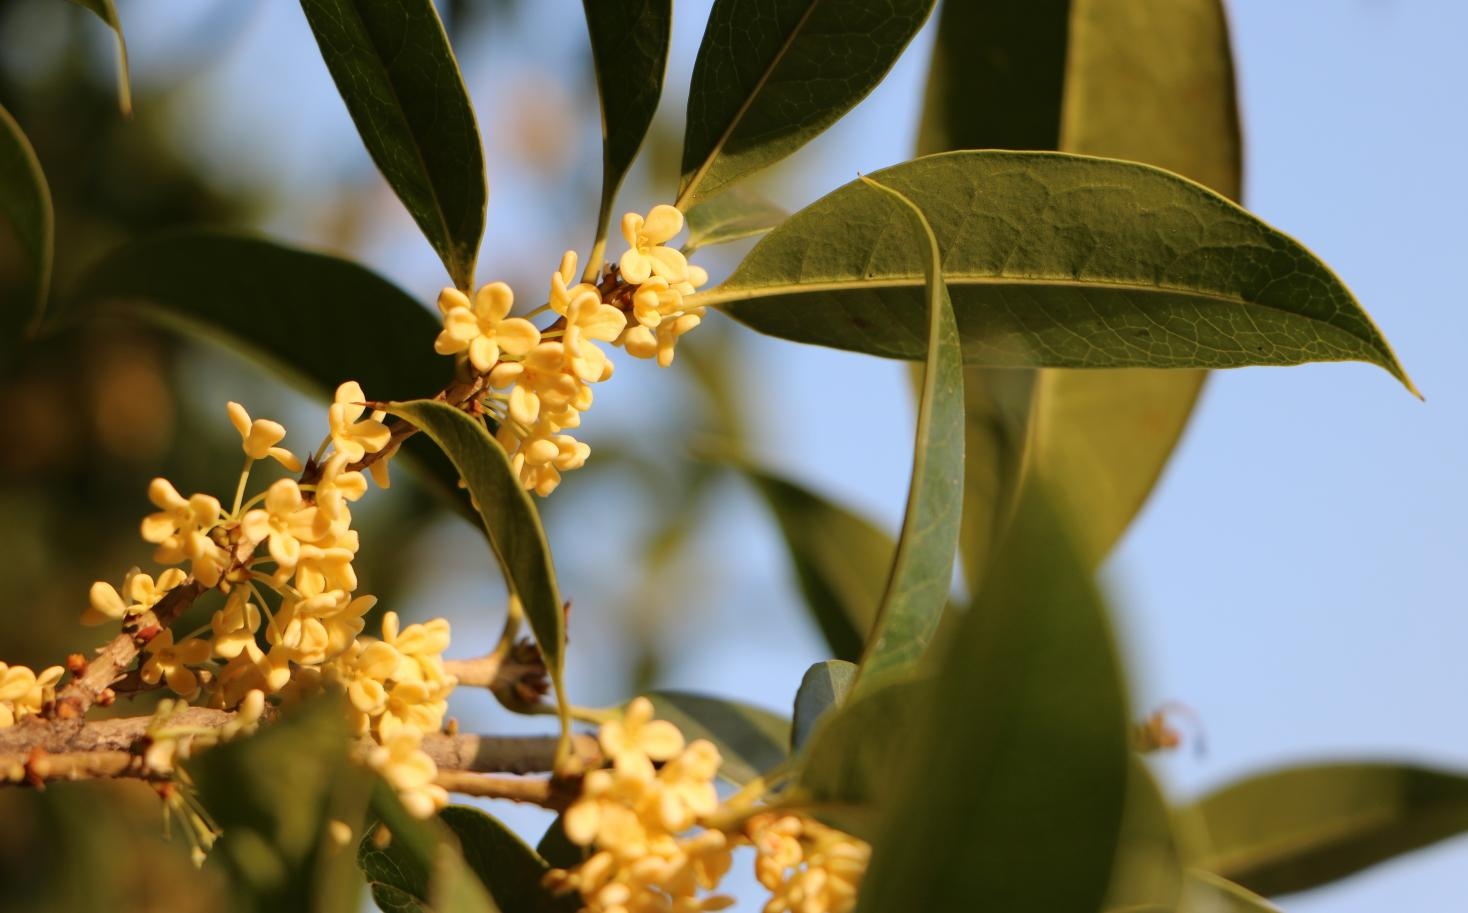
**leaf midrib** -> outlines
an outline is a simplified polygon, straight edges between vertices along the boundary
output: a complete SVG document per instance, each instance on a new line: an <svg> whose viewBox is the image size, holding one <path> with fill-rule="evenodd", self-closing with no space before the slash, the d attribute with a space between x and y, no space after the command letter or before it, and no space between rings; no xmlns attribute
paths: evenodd
<svg viewBox="0 0 1468 913"><path fill-rule="evenodd" d="M1338 817L1332 824L1299 830L1271 840L1260 840L1250 847L1218 854L1212 857L1210 867L1222 873L1245 871L1264 865L1276 864L1282 851L1295 855L1316 851L1346 841L1359 838L1390 825L1401 818L1399 806Z"/></svg>
<svg viewBox="0 0 1468 913"><path fill-rule="evenodd" d="M803 30L821 0L810 0L808 7L795 24L777 52L743 101L723 133L709 151L702 163L679 194L674 204L679 210L684 210L688 202L737 128L757 97L761 94L773 73L783 61L796 39Z"/></svg>
<svg viewBox="0 0 1468 913"><path fill-rule="evenodd" d="M472 264L465 264L457 247L460 243L448 224L443 202L433 175L424 155L423 144L412 124L407 118L403 100L384 58L383 53L369 29L355 0L347 0L346 4L351 10L372 51L372 58L378 66L391 93L393 103L412 141L411 147L424 176L433 205L433 211L449 248L448 255L465 273L462 277L456 274L451 276L457 284L463 278L465 291L472 283ZM450 273L459 272L450 266ZM447 45L446 32L443 37ZM442 32L441 21L439 27Z"/></svg>

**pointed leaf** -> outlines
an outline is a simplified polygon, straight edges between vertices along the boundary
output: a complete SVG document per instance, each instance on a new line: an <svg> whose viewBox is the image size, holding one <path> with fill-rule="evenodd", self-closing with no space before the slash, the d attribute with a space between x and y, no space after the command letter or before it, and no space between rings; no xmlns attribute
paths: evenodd
<svg viewBox="0 0 1468 913"><path fill-rule="evenodd" d="M943 271L952 299L967 362L992 365L1082 367L1222 367L1359 359L1380 365L1411 387L1385 340L1339 279L1299 244L1202 186L1145 165L1058 154L987 151L934 155L877 172L872 178L905 194L927 215L944 255ZM717 305L755 329L784 338L891 357L920 359L927 339L923 276L905 248L903 218L871 188L855 181L796 214L764 238L723 286L689 298L691 304Z"/></svg>
<svg viewBox="0 0 1468 913"><path fill-rule="evenodd" d="M960 530L964 468L964 401L961 353L957 328L942 269L943 253L923 212L904 195L872 181L873 186L888 194L909 219L922 255L929 320L923 384L918 413L913 463L905 514L885 591L863 653L853 690L858 695L889 676L904 674L918 662L936 632L947 601Z"/></svg>
<svg viewBox="0 0 1468 913"><path fill-rule="evenodd" d="M1142 0L1124 5L1097 0L998 0L987 3L945 3L937 35L919 144L922 154L964 148L1053 149L1141 161L1181 173L1235 200L1240 194L1242 153L1227 25L1219 0ZM984 441L982 427L970 423L970 477L987 472L1001 489L996 499L971 483L967 496L964 556L970 586L978 586L993 524L1001 523L1007 488L1028 447L1038 473L1057 482L1057 496L1069 503L1083 547L1096 561L1103 557L1143 505L1184 428L1204 379L1203 371L1135 370L1100 372L1041 371L1043 382L1034 386L1034 422L1023 407L1019 426L995 427L996 436ZM970 406L981 415L1013 411L1012 402L988 403L986 390L1013 391L1013 372L974 367L965 372ZM994 451L993 459L975 468L973 454Z"/></svg>
<svg viewBox="0 0 1468 913"><path fill-rule="evenodd" d="M572 843L565 833L563 825L563 815L558 815L545 832L537 844L536 851L549 865L559 868L570 868L584 861L589 855L588 848Z"/></svg>
<svg viewBox="0 0 1468 913"><path fill-rule="evenodd" d="M701 738L711 741L719 750L723 758L720 776L737 786L747 783L785 760L790 730L789 720L777 714L743 703L684 692L666 690L650 692L646 695L654 704L656 717L675 723L689 741Z"/></svg>
<svg viewBox="0 0 1468 913"><path fill-rule="evenodd" d="M454 283L464 290L470 287L484 226L487 195L483 151L472 107L460 71L432 0L300 0L326 64L371 157L441 259Z"/></svg>
<svg viewBox="0 0 1468 913"><path fill-rule="evenodd" d="M690 86L678 206L686 210L696 200L715 196L736 181L787 156L824 131L875 88L885 76L930 13L935 0L890 0L880 4L861 0L715 0L696 60Z"/></svg>
<svg viewBox="0 0 1468 913"><path fill-rule="evenodd" d="M119 92L119 108L126 117L132 114L132 106L127 48L120 22L113 0L72 0L78 5L91 11L114 31L117 39L119 62L118 88Z"/></svg>
<svg viewBox="0 0 1468 913"><path fill-rule="evenodd" d="M355 378L374 399L402 398L436 393L452 378L450 361L432 350L440 325L419 303L387 280L351 261L277 244L262 238L216 230L189 230L147 238L120 246L90 268L70 290L57 321L80 319L100 311L138 316L215 340L261 361L302 388L328 396L341 382Z"/></svg>
<svg viewBox="0 0 1468 913"><path fill-rule="evenodd" d="M550 866L546 861L496 818L476 808L456 805L443 809L438 819L451 830L458 839L460 852L466 864L489 891L498 907L506 913L574 913L580 906L579 898L572 896L556 896L541 883Z"/></svg>
<svg viewBox="0 0 1468 913"><path fill-rule="evenodd" d="M788 217L788 213L763 197L743 188L737 187L727 192L693 206L687 213L688 237L682 249L686 255L702 247L727 243L763 234Z"/></svg>
<svg viewBox="0 0 1468 913"><path fill-rule="evenodd" d="M1129 758L1126 797L1115 859L1103 909L1112 912L1155 910L1170 913L1176 910L1183 893L1185 874L1169 806L1146 765L1136 754Z"/></svg>
<svg viewBox="0 0 1468 913"><path fill-rule="evenodd" d="M583 0L601 106L603 141L603 179L597 237L604 236L616 194L650 127L661 95L671 34L672 0Z"/></svg>
<svg viewBox="0 0 1468 913"><path fill-rule="evenodd" d="M780 525L804 599L835 657L853 661L859 659L866 636L874 621L896 547L890 536L868 520L800 486L746 463L734 464L756 485Z"/></svg>
<svg viewBox="0 0 1468 913"><path fill-rule="evenodd" d="M565 620L550 549L535 505L520 483L503 448L480 422L446 403L428 400L391 403L386 411L414 424L446 454L467 486L510 591L518 596L547 667L564 726L567 718L563 679Z"/></svg>
<svg viewBox="0 0 1468 913"><path fill-rule="evenodd" d="M855 679L857 668L854 663L841 660L830 660L811 665L805 674L795 697L794 712L791 730L791 750L799 750L806 742L817 723L827 711L838 707L845 699Z"/></svg>
<svg viewBox="0 0 1468 913"><path fill-rule="evenodd" d="M372 810L390 835L385 845L379 846L378 833L369 830L358 846L357 861L380 908L387 913L500 913L501 909L465 861L454 833L439 820L418 820L409 815L390 788L380 781L372 793ZM512 908L505 908L504 913L518 913Z"/></svg>
<svg viewBox="0 0 1468 913"><path fill-rule="evenodd" d="M222 831L210 855L209 865L220 866L229 874L237 910L267 913L289 909L349 912L358 909L360 886L350 850L330 837L331 821L344 821L356 827L364 816L374 779L366 770L353 764L344 703L337 695L324 695L290 710L255 733L203 751L183 765L197 787L198 798Z"/></svg>
<svg viewBox="0 0 1468 913"><path fill-rule="evenodd" d="M49 188L39 162L26 136L7 110L0 105L0 215L9 225L27 261L31 276L30 293L0 307L0 353L10 349L21 339L35 333L48 298L54 249L54 219Z"/></svg>
<svg viewBox="0 0 1468 913"><path fill-rule="evenodd" d="M1015 913L1085 913L1101 908L1118 841L1127 776L1127 702L1102 603L1057 513L1034 488L1019 507L990 579L959 626L939 669L936 700L929 701L909 742L907 765L886 793L886 813L862 889L858 911L972 909L975 898L983 898L984 908ZM1063 860L1064 877L1057 877L1056 860ZM871 738L888 739L891 733L873 732Z"/></svg>
<svg viewBox="0 0 1468 913"><path fill-rule="evenodd" d="M261 238L215 230L191 230L154 236L120 246L94 265L73 285L53 323L61 324L107 313L144 319L224 345L259 362L308 393L327 398L345 380L357 380L371 398L382 400L432 395L451 379L450 361L432 350L439 324L421 305L387 280L350 261L280 245ZM438 493L465 510L455 471L433 445L411 438L403 447Z"/></svg>
<svg viewBox="0 0 1468 913"><path fill-rule="evenodd" d="M1205 828L1212 852L1192 863L1260 894L1270 896L1304 890L1342 878L1367 867L1468 830L1468 777L1419 767L1381 763L1340 763L1280 770L1249 778L1211 793L1185 811Z"/></svg>

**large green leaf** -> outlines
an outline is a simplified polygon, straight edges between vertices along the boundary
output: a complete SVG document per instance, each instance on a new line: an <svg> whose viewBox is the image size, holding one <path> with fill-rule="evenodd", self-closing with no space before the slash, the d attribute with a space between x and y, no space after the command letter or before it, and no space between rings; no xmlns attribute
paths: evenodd
<svg viewBox="0 0 1468 913"><path fill-rule="evenodd" d="M50 192L43 171L26 136L7 110L0 105L0 211L20 245L31 272L30 293L20 300L0 305L0 353L10 349L21 339L35 332L48 298L54 249L54 221Z"/></svg>
<svg viewBox="0 0 1468 913"><path fill-rule="evenodd" d="M460 852L465 862L489 891L498 907L506 913L573 913L580 905L578 897L556 896L541 883L550 866L540 855L497 819L476 808L465 806L450 806L439 813L439 820L458 837Z"/></svg>
<svg viewBox="0 0 1468 913"><path fill-rule="evenodd" d="M1336 880L1372 865L1468 830L1468 777L1419 767L1378 763L1341 763L1281 770L1246 779L1215 791L1184 811L1205 829L1211 850L1193 863L1258 893L1270 895L1300 891Z"/></svg>
<svg viewBox="0 0 1468 913"><path fill-rule="evenodd" d="M338 384L355 378L374 399L406 398L434 394L451 379L450 361L432 351L439 324L418 302L384 278L351 261L280 245L261 238L215 230L190 230L142 239L116 248L79 278L70 290L58 320L79 320L100 312L118 312L145 318L205 337L251 356L303 388L329 397Z"/></svg>
<svg viewBox="0 0 1468 913"><path fill-rule="evenodd" d="M1112 913L1138 912L1147 910L1174 912L1183 893L1185 877L1181 853L1175 833L1170 809L1160 789L1143 761L1134 753L1129 759L1126 797L1118 840L1117 851L1103 909Z"/></svg>
<svg viewBox="0 0 1468 913"><path fill-rule="evenodd" d="M678 206L685 210L695 201L717 195L732 183L787 156L824 131L877 86L928 16L935 0L888 0L879 4L861 0L715 0L696 61L690 86Z"/></svg>
<svg viewBox="0 0 1468 913"><path fill-rule="evenodd" d="M803 596L835 658L857 661L886 587L886 581L896 547L890 536L865 518L787 480L745 463L735 465L754 483L767 502L782 531Z"/></svg>
<svg viewBox="0 0 1468 913"><path fill-rule="evenodd" d="M326 64L371 157L442 260L452 280L465 290L473 283L474 266L484 227L487 194L483 151L472 107L459 69L432 0L300 0Z"/></svg>
<svg viewBox="0 0 1468 913"><path fill-rule="evenodd" d="M947 602L961 523L964 467L964 401L961 350L953 312L942 269L943 252L924 213L906 197L881 185L872 185L889 194L910 221L923 264L926 286L928 321L924 374L915 436L914 455L905 514L886 588L861 659L852 691L858 695L890 675L906 673L919 661L935 633Z"/></svg>
<svg viewBox="0 0 1468 913"><path fill-rule="evenodd" d="M673 722L689 740L702 738L709 740L718 748L723 759L720 776L737 785L748 783L785 760L790 736L790 721L780 715L743 703L684 692L665 690L646 694L653 703L657 718Z"/></svg>
<svg viewBox="0 0 1468 913"><path fill-rule="evenodd" d="M791 750L798 750L807 742L817 723L827 712L836 708L844 701L855 679L857 668L854 663L837 659L814 664L807 670L796 693L791 729Z"/></svg>
<svg viewBox="0 0 1468 913"><path fill-rule="evenodd" d="M1181 899L1176 909L1177 913L1282 913L1279 909L1263 898L1241 886L1206 871L1193 869L1187 871Z"/></svg>
<svg viewBox="0 0 1468 913"><path fill-rule="evenodd" d="M256 237L214 230L191 230L146 238L116 248L79 278L63 301L55 323L78 321L106 313L141 318L212 341L252 358L309 393L330 398L338 384L356 379L371 398L382 400L432 395L451 378L450 361L432 351L439 323L413 299L388 281L351 261L280 245ZM465 511L455 471L433 445L410 438L403 447L440 495Z"/></svg>
<svg viewBox="0 0 1468 913"><path fill-rule="evenodd" d="M380 833L368 832L358 846L357 863L365 876L375 901L385 913L502 913L520 913L516 907L499 907L467 863L454 833L446 826L453 808L444 810L444 820L419 821L408 814L386 783L379 782L372 795L372 810L380 821L375 827L385 829L391 837L381 846ZM515 862L501 859L503 866L514 871Z"/></svg>
<svg viewBox="0 0 1468 913"><path fill-rule="evenodd" d="M1122 367L1225 367L1357 359L1382 366L1411 387L1388 345L1344 285L1300 244L1198 184L1144 165L1053 153L967 151L930 156L877 172L873 178L907 196L924 212L936 233L967 362L1000 366ZM923 358L928 339L923 274L910 260L903 217L875 190L858 181L839 189L786 221L761 241L723 286L689 298L692 304L718 305L755 329L784 338L891 357Z"/></svg>
<svg viewBox="0 0 1468 913"><path fill-rule="evenodd" d="M963 148L1054 149L1148 162L1192 178L1231 198L1239 198L1242 152L1227 26L1219 0L1142 0L1124 5L1097 0L998 0L984 3L946 3L942 8L919 144L923 154ZM1058 486L1057 496L1069 504L1084 549L1097 560L1107 552L1143 505L1192 412L1204 372L1131 369L1105 372L1040 371L1043 381L1034 385L1033 424L1028 406L1018 410L1020 424L989 427L998 433L985 440L983 422L970 422L970 482L986 474L1001 487L997 499L971 484L967 497L964 552L966 575L977 586L993 525L999 522L1028 442L1035 465ZM1001 411L1014 413L1013 401L989 402L989 389L1011 394L1020 384L996 371L974 366L965 375L971 409L982 417ZM973 455L988 450L995 458L975 467Z"/></svg>
<svg viewBox="0 0 1468 913"><path fill-rule="evenodd" d="M661 95L671 34L672 0L583 0L601 106L603 141L603 179L597 239L604 237L616 194L650 127ZM593 256L588 268L600 269L599 256Z"/></svg>
<svg viewBox="0 0 1468 913"><path fill-rule="evenodd" d="M687 213L688 237L682 249L686 255L702 247L726 243L763 234L788 217L788 213L765 198L744 188L738 187L694 206Z"/></svg>
<svg viewBox="0 0 1468 913"><path fill-rule="evenodd" d="M886 814L862 888L859 911L972 909L980 897L985 908L1013 913L1087 913L1101 908L1118 843L1127 779L1127 701L1104 610L1086 567L1055 511L1034 486L1020 503L992 573L971 610L964 616L940 666L934 699L923 703L916 732L906 739L907 763L885 793ZM891 731L872 731L871 739L892 739Z"/></svg>
<svg viewBox="0 0 1468 913"><path fill-rule="evenodd" d="M521 601L527 619L538 644L554 689L563 727L568 720L563 678L565 619L550 549L535 505L513 471L505 451L480 421L443 402L426 400L390 404L387 411L416 425L446 454L467 487L509 588Z"/></svg>
<svg viewBox="0 0 1468 913"><path fill-rule="evenodd" d="M350 761L351 736L348 730L344 702L330 694L304 704L252 735L203 751L185 765L197 786L199 799L223 832L210 855L210 865L221 865L231 878L236 910L268 913L283 910L355 911L360 888L350 850L331 838L330 823L338 820L357 827L366 810L373 777Z"/></svg>
<svg viewBox="0 0 1468 913"><path fill-rule="evenodd" d="M128 59L126 43L118 15L113 0L72 0L78 5L91 11L114 31L117 40L119 60L118 88L119 92L119 107L124 115L131 115L132 107Z"/></svg>

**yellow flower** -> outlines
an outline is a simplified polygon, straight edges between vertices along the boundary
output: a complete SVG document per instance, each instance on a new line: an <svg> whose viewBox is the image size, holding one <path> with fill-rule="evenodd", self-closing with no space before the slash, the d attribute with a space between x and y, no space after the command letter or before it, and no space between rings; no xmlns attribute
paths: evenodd
<svg viewBox="0 0 1468 913"><path fill-rule="evenodd" d="M581 400L580 389L585 387L577 378L565 371L566 351L561 342L544 342L531 349L520 362L502 362L490 375L490 384L499 389L513 384L508 403L510 417L523 425L530 426L537 421L543 408L552 413L559 413Z"/></svg>
<svg viewBox="0 0 1468 913"><path fill-rule="evenodd" d="M339 452L332 455L323 466L321 476L316 485L314 500L317 511L313 519L314 524L313 537L318 540L335 540L346 532L351 522L351 514L346 502L355 502L365 495L367 488L366 477L359 471L346 471L347 454Z"/></svg>
<svg viewBox="0 0 1468 913"><path fill-rule="evenodd" d="M613 342L620 336L626 325L626 315L618 308L603 303L595 288L588 287L571 298L566 311L566 325L562 341L567 369L582 381L589 383L607 380L612 375L612 365L602 350L591 343L595 340Z"/></svg>
<svg viewBox="0 0 1468 913"><path fill-rule="evenodd" d="M653 761L667 761L684 749L684 738L676 726L670 722L653 719L654 707L646 697L638 697L629 704L621 719L613 719L602 724L598 738L603 751L615 761L625 755L643 755Z"/></svg>
<svg viewBox="0 0 1468 913"><path fill-rule="evenodd" d="M416 817L427 819L447 803L447 792L433 783L438 769L431 758L420 749L422 734L406 729L388 740L369 755L369 762L397 792L406 809Z"/></svg>
<svg viewBox="0 0 1468 913"><path fill-rule="evenodd" d="M285 598L272 624L267 627L267 640L274 646L270 654L279 662L285 659L308 665L318 664L346 650L364 627L362 616L377 603L374 596L363 596L352 599L343 591L334 590L306 598Z"/></svg>
<svg viewBox="0 0 1468 913"><path fill-rule="evenodd" d="M524 355L540 341L540 332L527 319L507 317L513 305L513 290L504 282L493 282L476 291L472 305L464 292L446 287L440 294L438 304L444 320L444 328L435 341L435 351L445 355L468 351L469 360L480 373L490 372L499 360L501 352L513 356Z"/></svg>
<svg viewBox="0 0 1468 913"><path fill-rule="evenodd" d="M692 827L699 818L713 813L720 805L714 781L722 760L717 749L710 741L699 739L690 744L684 752L666 763L658 775L660 789L657 809L662 825L670 832L682 831Z"/></svg>
<svg viewBox="0 0 1468 913"><path fill-rule="evenodd" d="M699 325L701 318L699 313L689 312L670 320L662 320L654 331L645 326L637 326L628 330L623 338L625 350L632 356L645 359L655 357L661 367L669 367L674 359L674 350L677 339Z"/></svg>
<svg viewBox="0 0 1468 913"><path fill-rule="evenodd" d="M227 403L227 412L231 421L242 437L242 449L251 460L259 460L268 457L275 459L289 471L298 473L302 468L300 461L286 449L276 446L286 434L284 427L276 422L264 419L252 420L247 411L241 404L232 401Z"/></svg>
<svg viewBox="0 0 1468 913"><path fill-rule="evenodd" d="M241 520L241 529L246 538L254 542L267 542L270 556L277 562L279 579L284 580L293 572L298 561L303 540L309 541L315 537L314 527L317 509L306 505L298 484L293 479L281 479L272 484L265 494L264 507L247 512Z"/></svg>
<svg viewBox="0 0 1468 913"><path fill-rule="evenodd" d="M358 582L352 562L356 555L350 548L342 546L323 548L309 544L302 544L296 568L295 587L306 597L318 596L332 590L338 590L349 593L356 590Z"/></svg>
<svg viewBox="0 0 1468 913"><path fill-rule="evenodd" d="M168 687L185 699L190 699L197 693L199 685L195 673L187 666L201 664L209 658L211 647L209 641L191 637L175 645L173 631L165 629L148 642L144 649L148 657L141 670L141 677L146 684L157 684L161 678L166 680Z"/></svg>
<svg viewBox="0 0 1468 913"><path fill-rule="evenodd" d="M259 609L249 600L250 590L242 586L234 589L227 599L225 605L212 615L210 625L213 633L212 646L215 655L228 659L236 657L249 645L255 645L255 633L259 628L261 616Z"/></svg>
<svg viewBox="0 0 1468 913"><path fill-rule="evenodd" d="M211 496L198 493L185 500L167 480L157 477L149 486L149 498L160 510L144 518L141 525L141 533L144 540L158 545L153 559L164 564L173 564L188 559L192 560L192 573L203 585L212 587L216 585L229 556L207 536L218 523L222 512L219 502Z"/></svg>
<svg viewBox="0 0 1468 913"><path fill-rule="evenodd" d="M561 473L579 468L584 465L590 453L590 446L568 435L554 433L556 424L543 422L531 428L528 435L518 442L518 448L511 455L511 467L523 487L543 497L549 495L560 483Z"/></svg>
<svg viewBox="0 0 1468 913"><path fill-rule="evenodd" d="M653 208L645 219L636 213L627 213L621 223L622 232L630 248L620 259L619 266L622 277L627 282L640 285L654 274L672 282L682 282L688 278L688 264L683 254L676 250L662 245L680 232L683 226L683 215L677 208L666 204L659 204Z"/></svg>
<svg viewBox="0 0 1468 913"><path fill-rule="evenodd" d="M0 662L0 728L4 728L25 717L40 714L47 703L55 700L55 687L64 673L62 666L52 666L42 671L39 675L26 666L9 666Z"/></svg>
<svg viewBox="0 0 1468 913"><path fill-rule="evenodd" d="M353 380L340 385L336 391L333 404L329 408L328 415L331 439L338 453L345 453L349 462L359 462L366 453L376 453L388 445L391 439L391 431L379 420L371 418L360 420L365 410L365 395L360 385Z"/></svg>
<svg viewBox="0 0 1468 913"><path fill-rule="evenodd" d="M765 913L847 913L855 908L858 890L870 856L870 846L863 841L812 820L789 815L781 816L772 813L751 818L746 827L756 850L756 873L759 880L774 895L764 908Z"/></svg>

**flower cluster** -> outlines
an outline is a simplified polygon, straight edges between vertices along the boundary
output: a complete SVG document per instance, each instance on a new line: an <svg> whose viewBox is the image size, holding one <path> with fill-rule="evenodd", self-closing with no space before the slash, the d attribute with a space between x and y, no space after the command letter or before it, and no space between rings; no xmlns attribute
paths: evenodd
<svg viewBox="0 0 1468 913"><path fill-rule="evenodd" d="M92 586L84 624L125 621L157 606L171 591L190 579L224 594L223 603L201 629L180 636L166 626L146 640L139 676L145 685L165 686L186 701L198 698L209 707L240 710L241 718L257 720L266 700L291 701L334 683L347 692L355 731L380 743L373 762L416 813L426 816L446 803L446 794L433 784L437 768L421 747L422 737L441 728L454 679L445 672L441 656L449 641L449 624L441 619L400 629L395 613L384 615L381 640L359 637L376 597L360 594L353 562L359 546L350 506L364 496L369 485L360 465L367 461L378 484L386 487L392 435L379 412L368 415L361 386L352 381L339 386L328 414L329 434L306 465L280 445L286 430L276 422L252 419L239 403L228 404L228 415L241 436L246 460L231 509L208 493L183 497L166 479L154 479L148 495L158 510L142 520L142 537L157 546L154 559L170 565L155 578L134 568L118 588L100 580ZM246 501L245 497L254 463L268 458L302 478L279 478ZM189 740L155 737L147 763L160 772L171 770L174 753L198 735L185 732ZM20 706L29 707L41 698L28 695Z"/></svg>
<svg viewBox="0 0 1468 913"><path fill-rule="evenodd" d="M622 347L635 358L655 358L664 368L672 363L677 339L698 325L705 313L701 307L686 307L683 299L709 280L704 269L689 264L682 253L665 245L683 229L683 214L673 206L659 204L645 218L633 212L624 217L621 228L630 247L600 284L576 281L577 255L569 250L553 274L546 306L557 318L542 330L525 318L509 317L514 301L513 290L501 281L480 287L472 298L457 289L445 288L437 299L444 326L434 345L437 352L459 356L493 390L482 403L499 424L497 438L511 456L512 467L525 488L545 497L559 485L563 473L584 465L591 448L565 432L580 426L581 415L593 404L592 385L611 378L614 366L600 342Z"/></svg>
<svg viewBox="0 0 1468 913"><path fill-rule="evenodd" d="M26 666L8 666L0 661L0 728L5 728L26 717L40 714L46 705L54 700L56 685L64 673L62 666L52 666L38 674Z"/></svg>
<svg viewBox="0 0 1468 913"><path fill-rule="evenodd" d="M653 719L654 706L642 697L631 702L622 718L604 723L598 735L601 748L612 761L611 768L592 771L583 779L581 795L567 809L562 824L571 842L595 849L587 860L572 870L551 870L546 881L559 891L580 893L583 913L686 913L725 909L734 900L714 892L731 865L733 848L744 843L754 844L758 880L773 893L764 913L849 913L870 853L866 843L801 815L769 811L756 814L725 830L712 825L722 807L713 784L722 759L713 744L701 739L688 744L673 724Z"/></svg>

